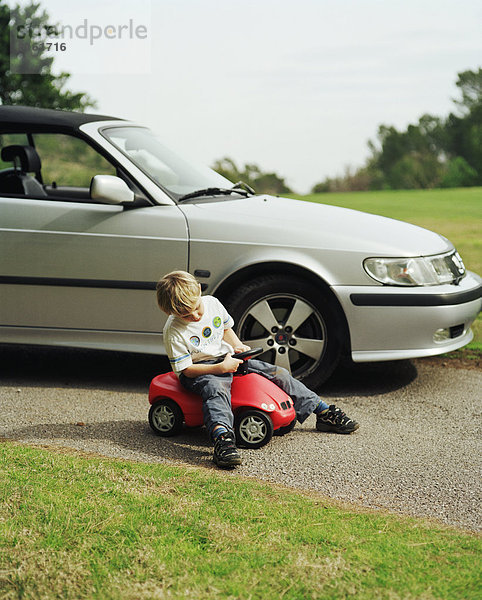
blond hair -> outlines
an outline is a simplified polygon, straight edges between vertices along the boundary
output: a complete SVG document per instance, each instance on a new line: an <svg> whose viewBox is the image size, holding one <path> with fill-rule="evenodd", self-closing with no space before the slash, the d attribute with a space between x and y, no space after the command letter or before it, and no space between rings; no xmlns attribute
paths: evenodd
<svg viewBox="0 0 482 600"><path fill-rule="evenodd" d="M200 296L200 286L197 280L190 273L183 271L173 271L163 276L156 285L157 302L161 310L169 315L179 316L190 312L195 308Z"/></svg>

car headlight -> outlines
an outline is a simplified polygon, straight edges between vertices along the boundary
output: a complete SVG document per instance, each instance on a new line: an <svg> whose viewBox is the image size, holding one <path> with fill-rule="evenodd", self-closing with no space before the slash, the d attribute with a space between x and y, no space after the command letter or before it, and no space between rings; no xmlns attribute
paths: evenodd
<svg viewBox="0 0 482 600"><path fill-rule="evenodd" d="M367 258L363 264L366 271L372 278L381 283L386 285L409 286L424 286L439 285L449 283L457 283L465 274L465 267L459 254L455 251L439 255L423 257L397 258Z"/></svg>

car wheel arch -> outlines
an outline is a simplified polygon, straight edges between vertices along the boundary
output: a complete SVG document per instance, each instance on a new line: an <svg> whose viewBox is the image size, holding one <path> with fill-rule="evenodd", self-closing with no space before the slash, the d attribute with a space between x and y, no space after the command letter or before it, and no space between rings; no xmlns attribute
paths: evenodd
<svg viewBox="0 0 482 600"><path fill-rule="evenodd" d="M214 290L209 292L224 303L234 289L258 277L274 275L280 275L291 276L297 278L313 285L321 286L325 297L329 299L339 314L344 331L344 336L347 343L345 350L347 354L351 352L350 334L347 320L341 303L329 284L315 272L311 270L292 263L277 261L252 264L244 267L231 274L222 281Z"/></svg>
<svg viewBox="0 0 482 600"><path fill-rule="evenodd" d="M269 302L282 303L286 307L296 296L315 308L312 314L319 323L315 327L321 326L324 332L312 330L316 340L330 339L325 358L323 353L318 359L308 351L308 356L321 363L313 363L311 359L290 350L273 346L273 341L261 340L259 344L262 348L266 344L272 348L267 350L272 357L261 357L271 363L277 353L290 354L289 360L291 369L295 368L294 374L314 389L323 383L330 375L341 357L350 353L350 337L345 315L334 293L322 279L313 275L307 275L307 271L301 268L288 269L286 264L278 263L275 267L243 271L244 276L225 280L228 282L224 288L220 288L216 292L236 321L236 330L241 339L250 340L250 345L254 344L249 331L255 333L248 321L253 322L251 317L246 317L243 306L244 302L252 302L257 289L261 295L271 291ZM285 367L286 358L275 362ZM270 338L279 335L265 331ZM289 342L285 340L278 343L285 345ZM240 295L235 292L240 289ZM329 321L325 320L330 314ZM325 326L331 331L324 330ZM306 339L307 335L301 337Z"/></svg>

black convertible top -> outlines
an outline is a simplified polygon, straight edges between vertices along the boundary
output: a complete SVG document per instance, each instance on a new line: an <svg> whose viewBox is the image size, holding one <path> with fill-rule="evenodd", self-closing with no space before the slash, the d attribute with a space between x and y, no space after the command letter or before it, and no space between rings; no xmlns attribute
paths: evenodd
<svg viewBox="0 0 482 600"><path fill-rule="evenodd" d="M76 132L81 125L95 121L114 120L123 121L111 116L109 116L41 108L21 106L9 106L0 106L0 132L40 132L47 131Z"/></svg>

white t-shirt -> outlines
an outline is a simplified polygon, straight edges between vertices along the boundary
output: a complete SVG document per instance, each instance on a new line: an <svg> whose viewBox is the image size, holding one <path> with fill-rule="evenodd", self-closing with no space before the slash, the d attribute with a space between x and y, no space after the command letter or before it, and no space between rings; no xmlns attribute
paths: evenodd
<svg viewBox="0 0 482 600"><path fill-rule="evenodd" d="M204 313L200 321L194 322L188 322L172 315L168 317L163 332L165 348L174 372L179 375L186 368L197 362L210 359L234 352L233 348L223 340L224 330L233 327L234 321L219 300L212 296L203 296L202 301L204 309Z"/></svg>

